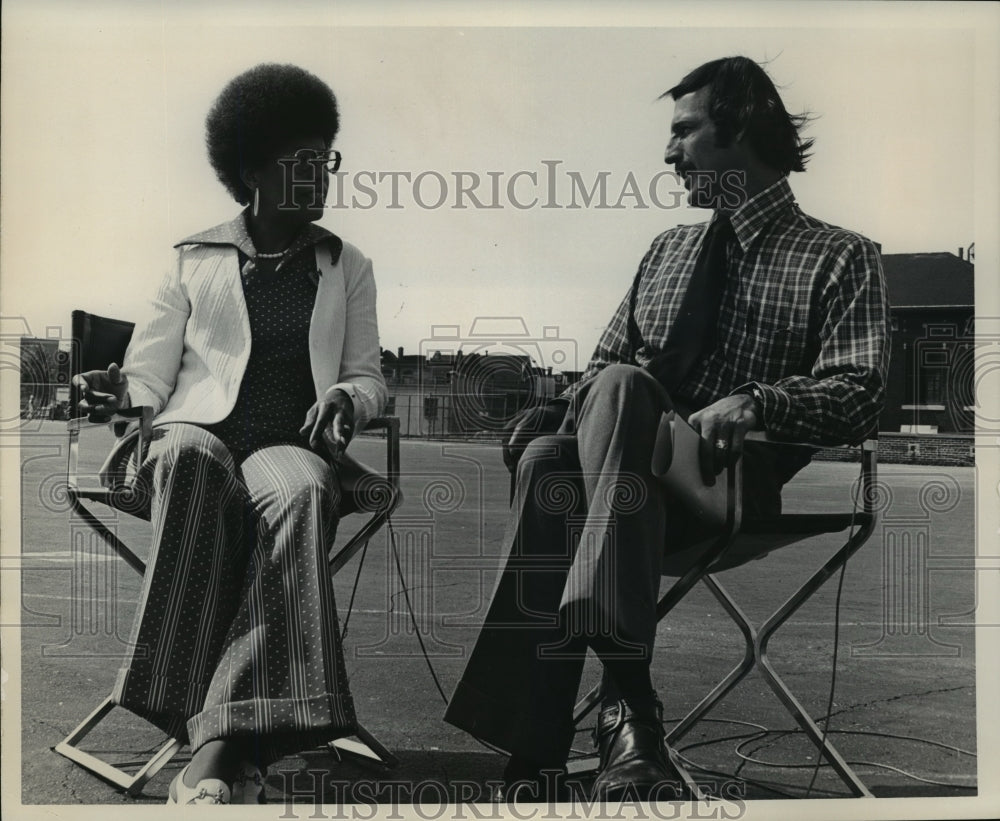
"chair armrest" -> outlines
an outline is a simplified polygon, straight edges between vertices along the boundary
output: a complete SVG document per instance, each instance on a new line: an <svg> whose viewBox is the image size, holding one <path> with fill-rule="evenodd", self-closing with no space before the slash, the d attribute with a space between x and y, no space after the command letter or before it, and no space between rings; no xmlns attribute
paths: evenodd
<svg viewBox="0 0 1000 821"><path fill-rule="evenodd" d="M877 450L877 438L873 437L868 438L858 445L832 445L798 441L773 435L766 431L749 431L746 436L746 441L758 442L805 447L815 450L828 449L851 449L859 446L862 450Z"/></svg>
<svg viewBox="0 0 1000 821"><path fill-rule="evenodd" d="M386 456L386 476L397 493L400 489L400 419L395 416L380 416L369 419L365 426L365 430L385 430L387 447Z"/></svg>
<svg viewBox="0 0 1000 821"><path fill-rule="evenodd" d="M399 426L399 419L394 416L379 416L367 420L364 430L369 430L388 429Z"/></svg>
<svg viewBox="0 0 1000 821"><path fill-rule="evenodd" d="M347 452L334 462L341 486L342 495L339 510L341 516L360 511L371 514L359 531L337 552L331 547L329 559L330 572L335 575L357 552L365 547L373 534L380 528L402 501L402 493L400 485L400 426L398 417L386 416L369 420L365 429L386 429L386 472L384 476L356 460Z"/></svg>
<svg viewBox="0 0 1000 821"><path fill-rule="evenodd" d="M153 409L148 406L137 406L116 412L109 417L98 420L87 417L80 417L69 420L67 425L70 441L67 483L71 490L78 490L79 437L81 430L104 426L110 427L118 439L99 470L101 486L114 489L124 483L129 459L134 458L136 472L145 458L152 432Z"/></svg>
<svg viewBox="0 0 1000 821"><path fill-rule="evenodd" d="M401 499L400 476L400 420L392 415L369 419L363 430L386 430L386 469L384 475L353 458L349 451L331 457L340 478L343 497L341 504L342 515L359 510L373 511L382 508L395 509ZM323 440L330 455L336 452L329 429L323 433Z"/></svg>
<svg viewBox="0 0 1000 821"><path fill-rule="evenodd" d="M71 419L67 422L68 429L71 433L78 432L83 429L101 426L114 426L115 434L120 437L124 435L124 427L137 422L147 435L151 430L153 414L153 409L148 406L136 406L118 411L109 417L98 419L91 417L79 417Z"/></svg>

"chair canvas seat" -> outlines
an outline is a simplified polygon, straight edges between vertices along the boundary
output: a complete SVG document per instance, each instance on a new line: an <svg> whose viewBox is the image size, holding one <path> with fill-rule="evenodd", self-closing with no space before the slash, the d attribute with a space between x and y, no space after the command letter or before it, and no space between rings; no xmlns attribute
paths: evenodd
<svg viewBox="0 0 1000 821"><path fill-rule="evenodd" d="M855 515L849 514L788 514L764 518L743 520L739 531L717 561L711 565L711 572L716 573L737 567L749 562L763 559L776 550L796 544L810 537L846 531L853 525L860 528L871 525L873 515L860 512ZM708 545L708 541L665 555L662 576L681 577L698 563Z"/></svg>

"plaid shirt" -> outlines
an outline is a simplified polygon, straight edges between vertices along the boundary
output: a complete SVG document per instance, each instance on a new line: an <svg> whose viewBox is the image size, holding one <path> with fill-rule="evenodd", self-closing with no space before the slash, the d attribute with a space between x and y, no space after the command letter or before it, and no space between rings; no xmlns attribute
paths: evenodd
<svg viewBox="0 0 1000 821"><path fill-rule="evenodd" d="M731 217L738 243L730 244L728 279L720 308L716 350L694 365L675 397L699 408L728 395L750 393L758 400L766 431L798 441L841 443L861 441L873 429L882 406L888 359L888 303L879 252L871 241L855 233L826 224L804 214L795 203L788 181L784 178L742 205ZM625 296L601 337L583 378L560 396L571 400L581 385L610 363L634 363L645 367L662 348L679 309L709 223L670 229L656 238L640 265L635 318L644 343L633 354L628 337L629 292Z"/></svg>

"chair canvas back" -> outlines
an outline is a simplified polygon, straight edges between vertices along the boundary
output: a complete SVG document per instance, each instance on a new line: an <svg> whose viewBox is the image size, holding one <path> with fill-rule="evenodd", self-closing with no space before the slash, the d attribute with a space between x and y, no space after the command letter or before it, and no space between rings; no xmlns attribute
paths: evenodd
<svg viewBox="0 0 1000 821"><path fill-rule="evenodd" d="M72 374L93 370L105 370L112 361L121 365L134 329L134 323L105 317L75 309L72 313ZM70 404L72 416L82 415L76 409L79 398L75 389L71 388Z"/></svg>

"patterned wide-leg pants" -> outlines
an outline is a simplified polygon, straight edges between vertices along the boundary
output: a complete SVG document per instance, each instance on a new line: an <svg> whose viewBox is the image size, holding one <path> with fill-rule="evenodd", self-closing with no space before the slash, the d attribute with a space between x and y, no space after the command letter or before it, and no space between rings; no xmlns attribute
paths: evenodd
<svg viewBox="0 0 1000 821"><path fill-rule="evenodd" d="M326 553L336 531L339 488L331 467L319 456L303 448L280 444L254 451L238 465L222 441L197 425L176 424L158 428L137 482L150 493L153 543L130 641L130 650L113 689L113 700L197 748L211 739L232 738L256 745L259 759L266 762L353 732L357 724L348 686Z"/></svg>

